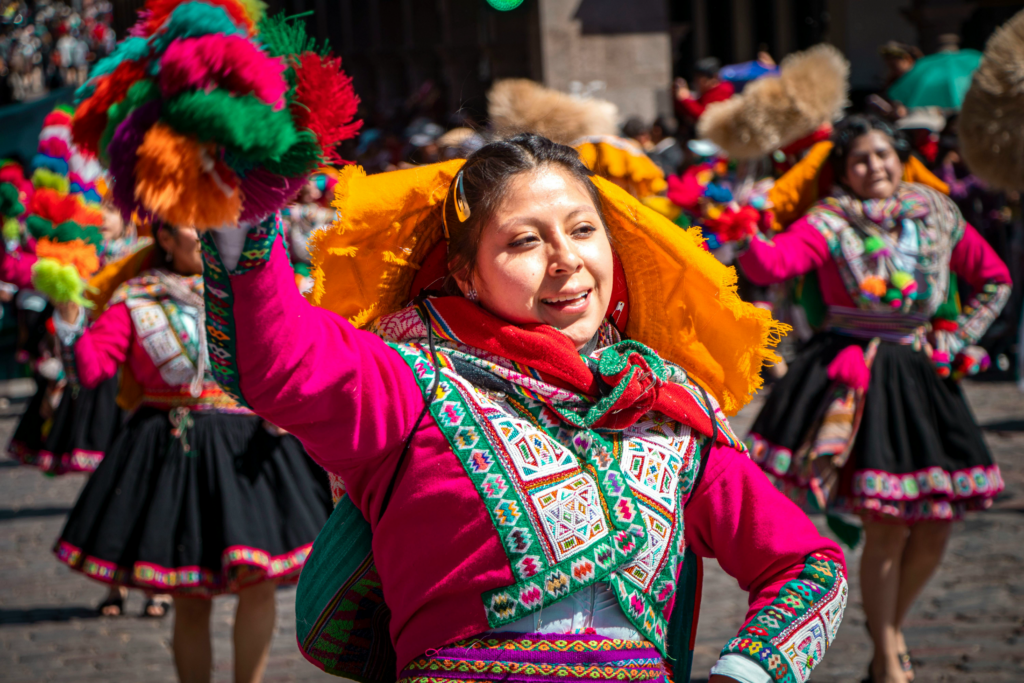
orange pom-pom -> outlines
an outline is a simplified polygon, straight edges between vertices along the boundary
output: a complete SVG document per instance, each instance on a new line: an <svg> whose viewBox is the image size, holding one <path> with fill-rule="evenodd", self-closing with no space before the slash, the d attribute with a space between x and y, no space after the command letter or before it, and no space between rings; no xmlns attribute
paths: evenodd
<svg viewBox="0 0 1024 683"><path fill-rule="evenodd" d="M147 209L173 225L193 226L199 229L215 228L237 222L241 208L241 195L237 177L231 169L217 159L212 145L201 145L193 138L180 135L164 124L156 123L147 133L137 152L135 195Z"/></svg>
<svg viewBox="0 0 1024 683"><path fill-rule="evenodd" d="M36 257L53 259L63 264L73 265L83 279L90 279L99 269L100 265L98 255L94 246L82 240L78 239L67 242L55 242L47 238L42 238L36 241Z"/></svg>
<svg viewBox="0 0 1024 683"><path fill-rule="evenodd" d="M877 276L867 276L860 284L860 288L864 294L877 300L884 296L887 290L886 282L881 278Z"/></svg>

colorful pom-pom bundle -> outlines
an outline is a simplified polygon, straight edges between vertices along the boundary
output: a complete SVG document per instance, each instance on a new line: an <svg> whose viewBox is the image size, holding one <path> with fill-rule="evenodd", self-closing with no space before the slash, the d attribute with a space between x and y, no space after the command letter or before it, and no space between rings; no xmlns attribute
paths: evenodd
<svg viewBox="0 0 1024 683"><path fill-rule="evenodd" d="M278 17L263 18L264 5L258 0L148 0L128 38L94 68L91 78L79 89L73 128L74 142L108 166L113 182L113 200L126 218L132 214L204 229L260 219L290 202L310 174L324 163L341 163L335 146L356 134L362 123L354 120L358 103L348 76L341 69L341 61L307 37L303 24Z"/></svg>
<svg viewBox="0 0 1024 683"><path fill-rule="evenodd" d="M65 107L59 107L46 117L39 141L38 152L34 160L36 167L32 175L33 190L27 206L26 230L36 241L35 251L40 260L39 272L47 281L40 290L61 298L69 291L67 286L50 287L59 270L65 281L71 271L80 279L87 279L97 272L100 266L99 255L104 241L100 229L104 220L99 189L101 168L96 161L86 159L71 140L71 113ZM55 303L75 299L54 298ZM33 283L37 276L33 270Z"/></svg>

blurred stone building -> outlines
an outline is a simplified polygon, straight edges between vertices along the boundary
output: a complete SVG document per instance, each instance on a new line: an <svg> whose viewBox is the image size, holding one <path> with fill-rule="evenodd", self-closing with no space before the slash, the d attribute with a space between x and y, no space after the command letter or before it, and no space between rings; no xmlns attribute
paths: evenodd
<svg viewBox="0 0 1024 683"><path fill-rule="evenodd" d="M1021 1L992 0L526 0L513 11L499 12L482 0L270 0L271 11L284 9L290 14L313 13L305 19L312 34L332 42L365 105L364 117L390 120L414 109L443 123L454 111L482 121L486 112L485 93L495 79L525 76L567 92L590 93L617 103L624 117L636 115L648 120L672 112L670 89L673 76L688 76L694 60L713 54L725 64L751 60L762 48L776 58L825 40L834 44L851 57L853 88L872 88L880 82L882 64L876 49L888 39L918 44L928 53L936 47L941 33L961 33L964 47L981 47L994 28L1024 5ZM142 0L114 0L118 36L123 36Z"/></svg>

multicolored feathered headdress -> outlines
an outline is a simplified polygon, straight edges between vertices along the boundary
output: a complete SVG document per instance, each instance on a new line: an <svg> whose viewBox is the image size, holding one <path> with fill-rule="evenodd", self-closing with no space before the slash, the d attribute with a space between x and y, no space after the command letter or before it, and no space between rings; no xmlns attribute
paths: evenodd
<svg viewBox="0 0 1024 683"><path fill-rule="evenodd" d="M33 285L57 303L70 300L80 301L84 282L99 270L103 239L100 228L103 224L100 166L96 161L85 158L73 143L71 133L71 113L68 108L58 107L45 118L32 175L33 194L29 202L25 224L28 234L36 239L35 252L39 260L33 267Z"/></svg>
<svg viewBox="0 0 1024 683"><path fill-rule="evenodd" d="M310 173L323 163L341 163L334 147L356 134L362 122L353 120L359 101L337 58L308 38L303 25L280 17L263 18L264 4L258 0L148 0L128 38L94 68L91 78L79 89L73 127L74 141L108 166L113 182L113 200L126 217L137 211L140 216L203 229L260 219L291 201Z"/></svg>

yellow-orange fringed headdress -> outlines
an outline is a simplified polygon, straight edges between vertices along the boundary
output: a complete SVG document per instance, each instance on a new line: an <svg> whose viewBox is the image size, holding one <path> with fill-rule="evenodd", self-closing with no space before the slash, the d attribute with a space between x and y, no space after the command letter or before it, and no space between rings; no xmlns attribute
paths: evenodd
<svg viewBox="0 0 1024 683"><path fill-rule="evenodd" d="M642 199L663 192L668 188L663 171L649 158L638 144L630 140L614 136L589 136L577 140L573 145L584 164L599 176L611 180L638 198Z"/></svg>
<svg viewBox="0 0 1024 683"><path fill-rule="evenodd" d="M599 177L593 179L602 199L604 216L612 235L630 295L626 336L649 345L665 358L679 364L716 397L727 415L738 411L761 385L761 366L778 360L772 349L789 328L771 318L769 312L740 301L736 293L736 274L704 249L699 229L684 231L612 183ZM435 267L446 260L442 223L443 202L452 180L465 161L461 159L366 177L360 167L344 168L335 190L334 206L340 216L331 228L314 233L310 241L315 285L309 296L314 304L347 317L354 325L365 328L381 315L392 313L408 305L413 282L420 268Z"/></svg>

